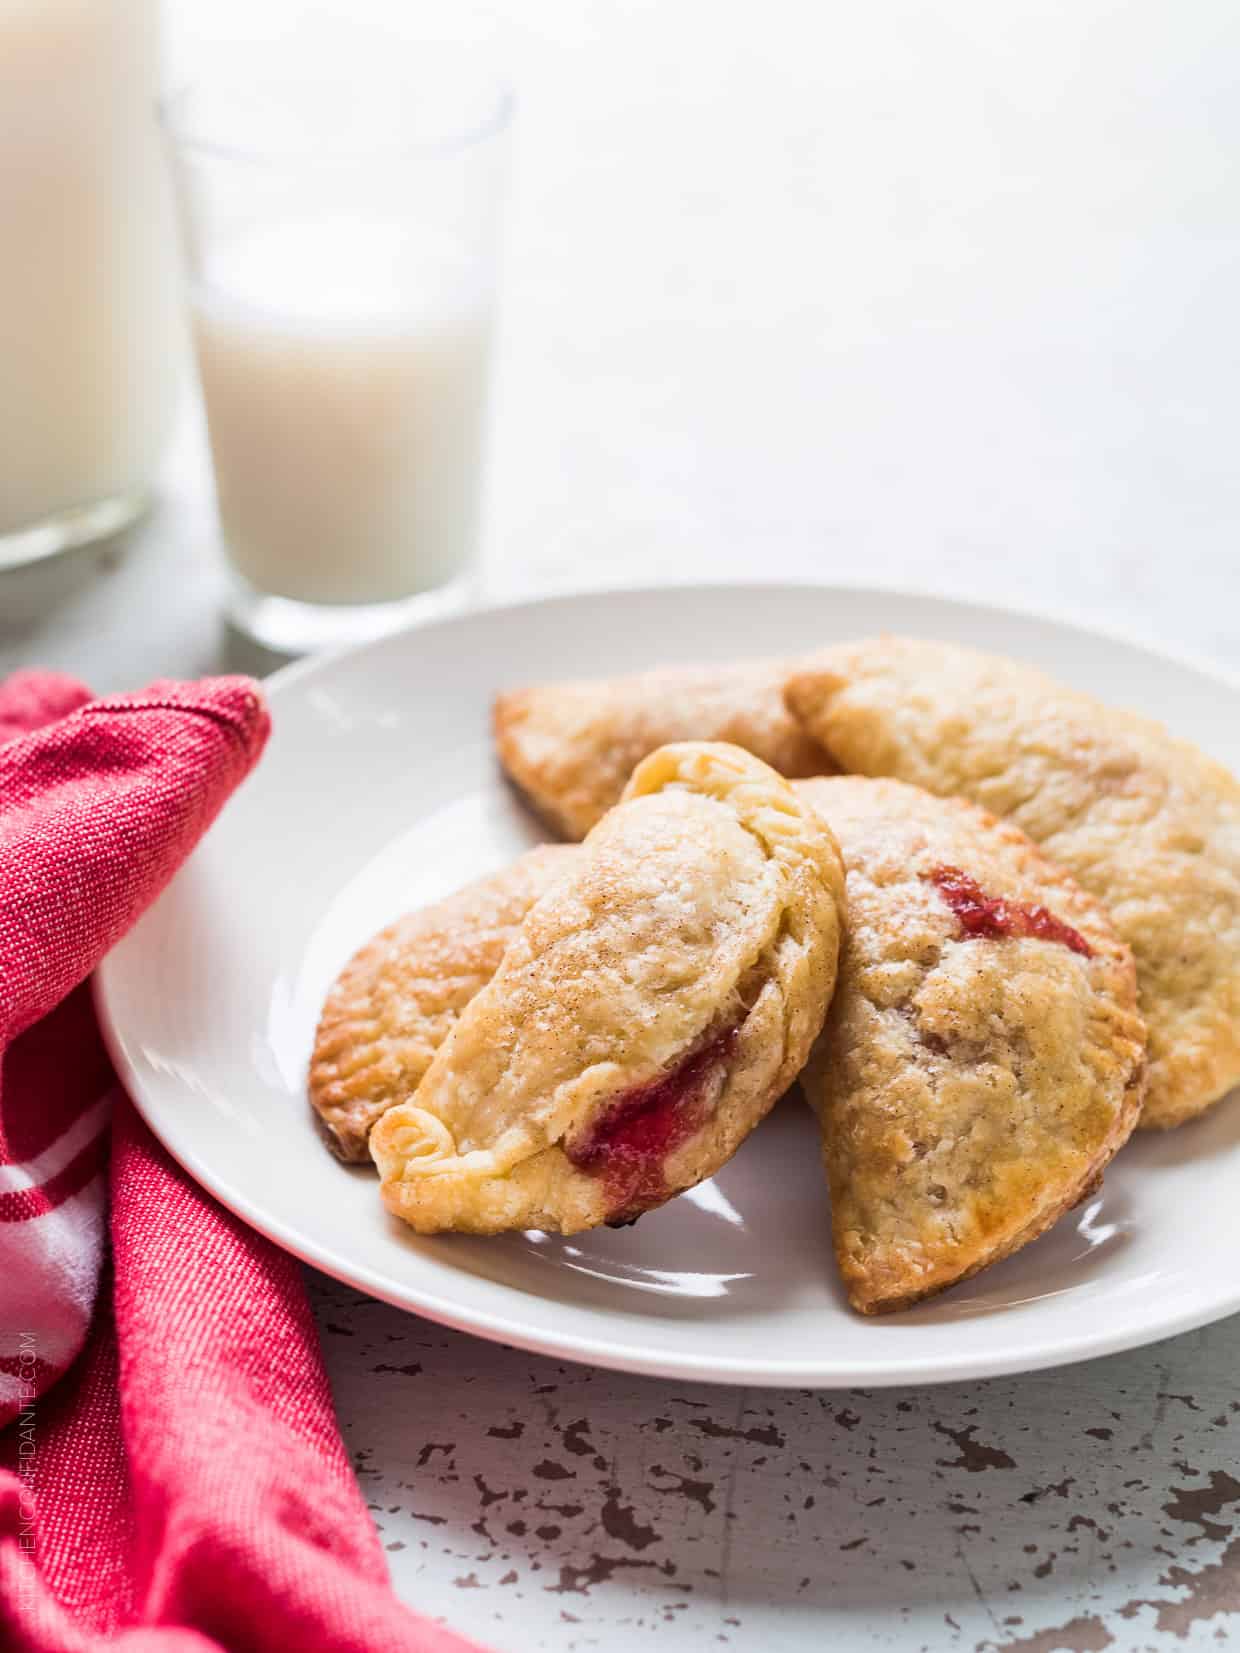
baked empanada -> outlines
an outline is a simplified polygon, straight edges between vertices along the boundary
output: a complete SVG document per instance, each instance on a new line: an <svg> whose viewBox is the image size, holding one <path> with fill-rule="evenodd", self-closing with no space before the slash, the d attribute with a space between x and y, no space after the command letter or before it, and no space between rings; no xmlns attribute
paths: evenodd
<svg viewBox="0 0 1240 1653"><path fill-rule="evenodd" d="M380 932L354 955L330 991L319 1022L309 1070L308 1094L330 1145L342 1160L369 1163L368 1136L375 1121L390 1107L411 1097L459 1014L497 970L505 950L531 905L572 864L573 847L549 845L532 849L503 870L473 882L442 901L404 917Z"/></svg>
<svg viewBox="0 0 1240 1653"><path fill-rule="evenodd" d="M730 745L691 743L661 748L638 766L620 804L593 830L569 870L531 907L494 977L461 1014L411 1100L385 1112L369 1138L387 1207L422 1233L536 1228L564 1232L629 1221L718 1170L797 1074L823 1021L835 978L844 879L838 850L826 825L768 765Z"/></svg>
<svg viewBox="0 0 1240 1653"><path fill-rule="evenodd" d="M1106 706L1014 661L940 643L886 637L828 649L791 675L787 704L846 771L898 777L940 794L965 796L1019 825L1054 861L1103 902L1136 959L1142 1011L1149 1029L1150 1077L1141 1124L1166 1128L1198 1114L1240 1081L1240 784L1224 768L1155 723Z"/></svg>
<svg viewBox="0 0 1240 1653"><path fill-rule="evenodd" d="M631 771L641 759L663 744L688 740L730 742L754 753L786 777L817 775L832 769L821 750L803 731L784 706L781 690L790 668L787 661L762 660L734 665L664 669L613 679L554 682L498 695L493 708L495 746L503 767L542 817L567 839L581 839L620 797Z"/></svg>
<svg viewBox="0 0 1240 1653"><path fill-rule="evenodd" d="M837 1258L852 1306L865 1314L903 1308L976 1272L1031 1241L1099 1182L1103 1168L1132 1131L1140 1107L1145 1045L1131 952L1118 940L1101 906L1043 857L1019 830L960 799L942 799L900 782L844 777L798 783L797 793L820 810L837 832L846 868L848 922L835 997L801 1085L820 1120Z"/></svg>

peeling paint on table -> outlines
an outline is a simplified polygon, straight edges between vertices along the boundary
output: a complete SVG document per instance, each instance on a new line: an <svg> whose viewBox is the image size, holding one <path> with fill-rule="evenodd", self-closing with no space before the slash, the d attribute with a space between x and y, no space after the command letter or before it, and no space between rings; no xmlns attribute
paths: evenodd
<svg viewBox="0 0 1240 1653"><path fill-rule="evenodd" d="M691 1653L720 1646L983 1653L1136 1653L1215 1648L1240 1637L1240 1405L1231 1376L1240 1360L1240 1317L1137 1353L1030 1376L918 1390L815 1392L693 1386L561 1364L444 1330L312 1274L312 1291L343 1428L401 1594L414 1605L503 1652L618 1653L651 1641Z"/></svg>

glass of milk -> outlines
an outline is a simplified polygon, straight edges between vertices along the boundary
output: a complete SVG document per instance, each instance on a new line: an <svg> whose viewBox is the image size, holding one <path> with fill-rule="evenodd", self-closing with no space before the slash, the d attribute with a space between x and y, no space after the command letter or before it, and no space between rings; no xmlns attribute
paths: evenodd
<svg viewBox="0 0 1240 1653"><path fill-rule="evenodd" d="M157 0L0 0L0 571L105 536L126 525L144 506L174 410L181 342L176 313L175 248L154 112L158 68Z"/></svg>
<svg viewBox="0 0 1240 1653"><path fill-rule="evenodd" d="M232 574L231 623L265 647L292 654L377 634L420 614L457 607L470 593L478 551L482 464L499 218L510 102L507 92L460 57L395 42L390 52L359 61L356 41L318 58L291 40L275 70L209 80L175 94L165 107L187 252L190 310L213 459L223 545Z"/></svg>

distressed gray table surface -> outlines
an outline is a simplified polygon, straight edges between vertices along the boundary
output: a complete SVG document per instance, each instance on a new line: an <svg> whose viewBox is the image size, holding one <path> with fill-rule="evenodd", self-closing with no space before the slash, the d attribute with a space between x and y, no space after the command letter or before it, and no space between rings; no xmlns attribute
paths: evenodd
<svg viewBox="0 0 1240 1653"><path fill-rule="evenodd" d="M1221 1L1022 7L887 0L848 13L781 0L749 7L530 0L508 33L523 98L496 403L486 574L493 594L624 581L766 575L863 578L1080 614L1239 663L1236 276L1240 260L1239 11ZM749 1647L1179 1651L1240 1638L1240 1318L1147 1350L1072 1369L937 1390L820 1394L684 1386L559 1365L445 1332L315 1277L311 1283L343 1426L403 1594L503 1650ZM171 458L159 510L130 542L0 580L0 669L41 660L111 688L246 661L219 630L220 581L198 431L190 418Z"/></svg>
<svg viewBox="0 0 1240 1653"><path fill-rule="evenodd" d="M320 1278L313 1291L327 1358L358 1473L408 1599L504 1649L625 1649L651 1643L696 1651L715 1647L1084 1650L1207 1647L1240 1629L1240 1407L1233 1375L1240 1352L1240 1317L1138 1353L1033 1376L934 1389L823 1393L711 1387L618 1376L495 1348L485 1349Z"/></svg>

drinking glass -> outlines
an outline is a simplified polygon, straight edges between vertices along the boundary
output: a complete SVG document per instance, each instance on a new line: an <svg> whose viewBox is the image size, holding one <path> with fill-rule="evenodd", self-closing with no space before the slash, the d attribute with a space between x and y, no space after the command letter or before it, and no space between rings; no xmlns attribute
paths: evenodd
<svg viewBox="0 0 1240 1653"><path fill-rule="evenodd" d="M143 510L172 419L180 360L173 235L154 117L157 70L157 5L149 0L0 0L0 571L113 534Z"/></svg>
<svg viewBox="0 0 1240 1653"><path fill-rule="evenodd" d="M231 571L230 618L241 631L267 648L290 654L373 635L415 616L459 607L472 589L478 551L483 448L510 95L464 55L393 43L385 53L362 58L346 41L338 54L301 59L294 39L275 62L204 80L173 94L164 107L186 252L189 306L213 460L223 547Z"/></svg>

